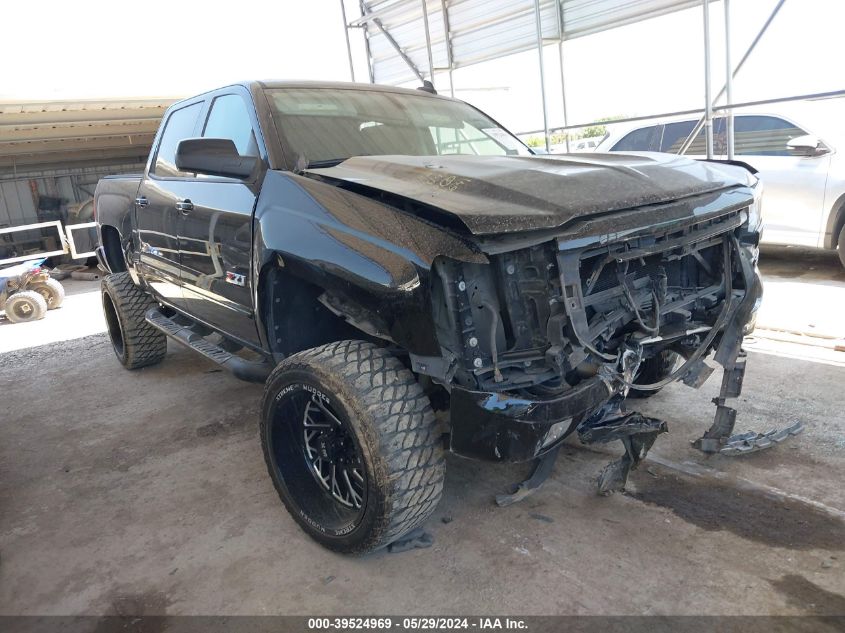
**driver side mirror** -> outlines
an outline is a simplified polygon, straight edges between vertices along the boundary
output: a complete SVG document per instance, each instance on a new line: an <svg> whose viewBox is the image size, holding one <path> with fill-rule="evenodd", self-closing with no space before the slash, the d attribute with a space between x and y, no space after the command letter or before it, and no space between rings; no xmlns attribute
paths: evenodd
<svg viewBox="0 0 845 633"><path fill-rule="evenodd" d="M232 139L206 138L189 138L178 143L175 159L177 169L184 172L190 172L214 176L229 177L243 180L249 178L254 172L259 160L257 157L240 155Z"/></svg>
<svg viewBox="0 0 845 633"><path fill-rule="evenodd" d="M829 149L822 145L820 141L816 136L810 135L803 135L792 139L787 142L786 146L790 153L795 156L818 156L828 153Z"/></svg>

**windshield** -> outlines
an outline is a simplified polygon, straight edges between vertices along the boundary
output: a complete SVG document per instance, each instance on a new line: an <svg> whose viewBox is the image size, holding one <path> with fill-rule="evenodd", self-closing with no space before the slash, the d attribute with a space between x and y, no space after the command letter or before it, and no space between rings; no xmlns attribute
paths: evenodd
<svg viewBox="0 0 845 633"><path fill-rule="evenodd" d="M530 151L522 142L483 114L464 103L419 95L356 89L320 88L283 88L266 90L276 124L287 145L294 150L296 162L311 167L332 165L353 156L398 155L435 155L458 154L485 155L530 155Z"/></svg>

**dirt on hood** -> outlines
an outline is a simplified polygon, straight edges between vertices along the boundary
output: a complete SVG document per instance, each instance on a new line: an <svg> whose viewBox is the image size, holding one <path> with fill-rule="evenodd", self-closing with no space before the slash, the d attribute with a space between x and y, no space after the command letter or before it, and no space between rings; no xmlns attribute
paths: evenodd
<svg viewBox="0 0 845 633"><path fill-rule="evenodd" d="M310 169L304 173L365 193L381 191L454 214L473 234L484 235L560 227L573 219L620 210L670 202L688 197L732 189L738 190L751 199L747 175L741 167L693 160L678 156L652 153L634 154L613 153L557 156L382 156L350 158L333 167Z"/></svg>

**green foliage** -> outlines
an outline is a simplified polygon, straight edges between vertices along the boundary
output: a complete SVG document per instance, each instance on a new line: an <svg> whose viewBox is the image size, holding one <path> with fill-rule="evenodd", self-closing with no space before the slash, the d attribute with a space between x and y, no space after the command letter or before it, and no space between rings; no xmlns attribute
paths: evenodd
<svg viewBox="0 0 845 633"><path fill-rule="evenodd" d="M596 125L592 126L589 126L583 129L581 136L583 138L597 137L604 136L607 132L607 127L604 125ZM624 117L616 116L604 117L597 120L599 121L606 121L610 122Z"/></svg>
<svg viewBox="0 0 845 633"><path fill-rule="evenodd" d="M595 137L599 137L604 136L607 132L607 127L603 125L596 125L584 128L583 133L583 138Z"/></svg>
<svg viewBox="0 0 845 633"><path fill-rule="evenodd" d="M561 133L554 133L550 134L550 144L555 145L562 144L566 142L568 135L571 141L574 138L565 133L559 132ZM541 136L530 136L525 142L530 147L545 147L545 139Z"/></svg>
<svg viewBox="0 0 845 633"><path fill-rule="evenodd" d="M584 138L601 137L607 133L607 126L599 124L582 128L579 133L559 131L550 134L550 145L560 145L566 143L567 140L574 141ZM545 147L545 140L543 136L531 136L524 140L529 147L536 148L541 148ZM625 117L617 115L602 118L597 120L611 122Z"/></svg>

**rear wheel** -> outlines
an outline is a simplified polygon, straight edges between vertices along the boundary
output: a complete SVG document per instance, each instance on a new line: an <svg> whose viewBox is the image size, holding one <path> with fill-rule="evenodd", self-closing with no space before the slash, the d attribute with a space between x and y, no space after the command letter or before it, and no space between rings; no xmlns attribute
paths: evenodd
<svg viewBox="0 0 845 633"><path fill-rule="evenodd" d="M128 369L134 369L155 364L165 357L167 346L166 336L147 322L144 315L147 310L155 305L151 297L135 285L128 272L105 276L101 283L102 303L108 331L115 353L122 364Z"/></svg>
<svg viewBox="0 0 845 633"><path fill-rule="evenodd" d="M39 293L45 300L49 310L55 309L61 306L65 297L65 290L61 283L57 280L49 278L45 281L31 286L32 290Z"/></svg>
<svg viewBox="0 0 845 633"><path fill-rule="evenodd" d="M388 545L424 522L434 510L441 497L444 475L444 456L433 411L415 376L387 351L363 341L342 341L298 353L281 362L267 381L262 404L261 442L270 475L287 510L307 534L329 549L345 553L364 553Z"/></svg>
<svg viewBox="0 0 845 633"><path fill-rule="evenodd" d="M33 290L17 292L7 299L5 307L6 316L11 322L16 323L35 321L44 318L48 308L46 301L40 294Z"/></svg>

